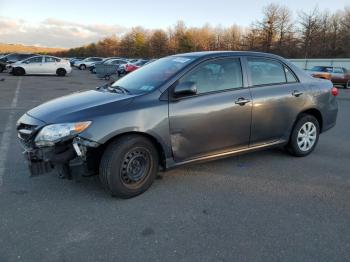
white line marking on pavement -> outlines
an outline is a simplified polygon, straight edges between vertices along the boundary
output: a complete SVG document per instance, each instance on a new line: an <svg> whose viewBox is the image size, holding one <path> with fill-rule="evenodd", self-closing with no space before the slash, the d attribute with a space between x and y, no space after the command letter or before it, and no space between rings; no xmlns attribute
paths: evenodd
<svg viewBox="0 0 350 262"><path fill-rule="evenodd" d="M12 110L15 109L17 105L19 92L21 87L22 78L20 78L17 83L17 85L13 99L10 106L11 110L9 113L8 118L5 125L5 128L1 137L0 144L0 190L3 183L3 179L5 172L5 167L7 160L8 151L11 144L11 136L13 132L15 113L16 115L16 110Z"/></svg>

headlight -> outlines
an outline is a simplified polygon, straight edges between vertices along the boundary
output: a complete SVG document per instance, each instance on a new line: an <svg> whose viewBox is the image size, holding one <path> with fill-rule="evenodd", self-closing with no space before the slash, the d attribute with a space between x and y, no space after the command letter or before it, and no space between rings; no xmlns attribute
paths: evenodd
<svg viewBox="0 0 350 262"><path fill-rule="evenodd" d="M60 141L63 141L71 138L80 133L89 127L91 123L91 121L87 121L85 122L69 123L55 124L49 125L40 130L39 134L36 136L35 140L35 144L40 147L49 146L51 146Z"/></svg>

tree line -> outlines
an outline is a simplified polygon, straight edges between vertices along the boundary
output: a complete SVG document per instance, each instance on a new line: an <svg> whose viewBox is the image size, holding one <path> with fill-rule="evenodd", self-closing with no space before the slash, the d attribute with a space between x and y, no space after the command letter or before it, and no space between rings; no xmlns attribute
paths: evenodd
<svg viewBox="0 0 350 262"><path fill-rule="evenodd" d="M148 30L142 27L135 27L120 37L112 36L88 45L56 53L56 55L72 57L79 56L101 56L106 57L111 56L149 58L157 58L172 54L197 51L230 50L238 51L243 50L268 52L273 53L289 58L323 58L350 57L350 8L346 7L342 10L336 12L322 11L316 8L309 12L301 11L294 15L288 7L278 4L269 4L263 8L263 14L262 19L255 21L247 28L234 25L227 27L218 26L214 27L208 24L201 27L187 27L183 21L179 21L174 26L167 29Z"/></svg>

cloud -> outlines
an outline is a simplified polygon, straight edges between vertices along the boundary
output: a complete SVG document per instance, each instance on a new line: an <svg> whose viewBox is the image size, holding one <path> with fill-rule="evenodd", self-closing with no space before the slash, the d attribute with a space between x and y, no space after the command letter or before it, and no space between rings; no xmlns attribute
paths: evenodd
<svg viewBox="0 0 350 262"><path fill-rule="evenodd" d="M90 25L70 22L53 18L48 18L38 23L30 23L27 21L20 19L14 19L0 16L0 41L7 43L18 43L28 45L37 45L49 47L59 47L66 48L75 47L98 41L99 40L107 36L120 35L129 30L127 28L117 25L89 24Z"/></svg>

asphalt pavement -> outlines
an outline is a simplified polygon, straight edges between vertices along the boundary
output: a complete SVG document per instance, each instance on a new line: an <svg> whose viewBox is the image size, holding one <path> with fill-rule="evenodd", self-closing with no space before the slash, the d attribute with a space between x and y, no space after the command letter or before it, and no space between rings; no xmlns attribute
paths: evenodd
<svg viewBox="0 0 350 262"><path fill-rule="evenodd" d="M30 178L16 137L15 123L24 112L43 102L75 91L92 89L104 82L88 72L74 70L72 75L63 78L52 76L31 76L15 77L3 72L0 76L0 104L0 262L17 261L189 261L293 261L350 261L350 90L340 90L338 119L336 127L321 135L317 148L306 158L294 158L280 149L262 151L210 162L183 167L162 173L149 190L136 198L125 200L110 197L103 189L97 177L86 178L80 181L63 180L52 174Z"/></svg>

